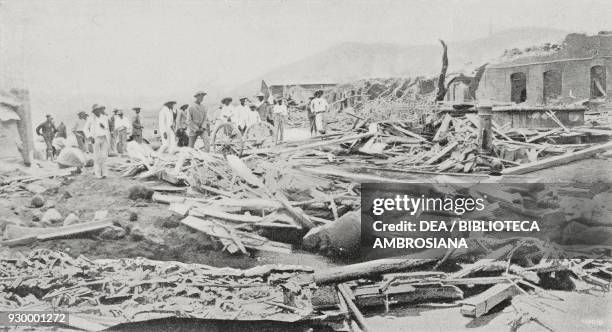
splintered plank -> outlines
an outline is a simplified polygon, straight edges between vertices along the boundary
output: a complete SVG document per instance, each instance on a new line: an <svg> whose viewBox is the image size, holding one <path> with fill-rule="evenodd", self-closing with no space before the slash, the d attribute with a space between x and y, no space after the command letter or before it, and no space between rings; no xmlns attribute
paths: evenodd
<svg viewBox="0 0 612 332"><path fill-rule="evenodd" d="M111 221L94 221L94 222L75 224L67 226L56 228L49 228L45 229L45 233L37 235L37 240L45 240L64 237L82 233L101 230L105 228L113 225Z"/></svg>
<svg viewBox="0 0 612 332"><path fill-rule="evenodd" d="M172 212L184 217L185 216L190 212L188 211L192 208L192 204L178 203L171 203L169 208L167 209Z"/></svg>
<svg viewBox="0 0 612 332"><path fill-rule="evenodd" d="M443 119L440 126L432 140L433 142L437 142L440 140L440 136L444 133L448 131L452 118L450 115L446 114Z"/></svg>
<svg viewBox="0 0 612 332"><path fill-rule="evenodd" d="M427 142L427 139L426 139L420 135L417 134L403 128L395 124L392 124L391 127L396 130L408 136L415 138L420 141Z"/></svg>
<svg viewBox="0 0 612 332"><path fill-rule="evenodd" d="M531 143L556 133L560 131L557 129L552 129L554 130L547 131L539 134L526 140L527 143Z"/></svg>
<svg viewBox="0 0 612 332"><path fill-rule="evenodd" d="M263 217L249 215L235 214L225 212L213 207L207 207L200 204L190 211L190 215L193 215L197 217L201 217L208 216L231 221L247 223L256 223L262 221Z"/></svg>
<svg viewBox="0 0 612 332"><path fill-rule="evenodd" d="M152 200L155 202L167 204L176 203L184 203L186 200L186 198L182 196L172 195L168 195L162 194L158 192L155 192L152 197Z"/></svg>
<svg viewBox="0 0 612 332"><path fill-rule="evenodd" d="M243 152L243 154L261 154L259 153L277 154L290 153L304 150L313 149L319 148L325 146L339 144L353 141L369 137L374 135L376 133L369 132L364 134L351 135L335 139L322 141L309 144L300 145L295 147L290 147L282 149L275 147L270 148L254 149Z"/></svg>
<svg viewBox="0 0 612 332"><path fill-rule="evenodd" d="M503 301L516 295L521 292L515 284L501 283L503 284L496 284L484 292L460 302L458 303L462 304L460 311L464 316L473 317L479 317L487 313L494 307Z"/></svg>
<svg viewBox="0 0 612 332"><path fill-rule="evenodd" d="M254 250L268 251L287 254L291 252L291 246L283 243L272 241L263 237L251 233L238 231L227 225L220 222L216 222L211 220L201 219L194 216L188 216L180 222L189 227L213 237L218 238L230 253L235 253L241 250L241 246Z"/></svg>
<svg viewBox="0 0 612 332"><path fill-rule="evenodd" d="M525 174L547 168L563 165L575 161L584 159L592 156L598 153L608 150L612 148L612 142L609 143L598 145L579 151L565 154L541 160L515 167L504 169L501 173L505 175L514 174Z"/></svg>
<svg viewBox="0 0 612 332"><path fill-rule="evenodd" d="M456 142L451 142L453 143L449 143L445 148L437 154L425 162L425 165L430 165L436 162L449 153L460 143Z"/></svg>

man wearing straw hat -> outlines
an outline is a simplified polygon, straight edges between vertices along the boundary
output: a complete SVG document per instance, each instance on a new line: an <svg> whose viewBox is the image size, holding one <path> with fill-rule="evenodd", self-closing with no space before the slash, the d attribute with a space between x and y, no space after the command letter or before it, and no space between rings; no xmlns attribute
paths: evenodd
<svg viewBox="0 0 612 332"><path fill-rule="evenodd" d="M141 143L142 143L143 136L142 135L144 126L143 126L141 122L140 115L141 108L139 107L135 107L131 109L135 111L135 115L132 121L132 137L136 142Z"/></svg>
<svg viewBox="0 0 612 332"><path fill-rule="evenodd" d="M310 102L310 106L311 110L314 114L316 128L319 134L323 135L326 131L325 115L329 109L329 105L326 100L322 98L323 92L322 90L317 90L314 94L314 99Z"/></svg>
<svg viewBox="0 0 612 332"><path fill-rule="evenodd" d="M57 132L52 116L48 114L45 121L39 125L36 129L36 134L43 137L46 145L46 158L50 160L54 160L54 155L53 140Z"/></svg>
<svg viewBox="0 0 612 332"><path fill-rule="evenodd" d="M204 149L205 151L209 151L210 147L209 141L210 129L209 116L207 107L202 102L207 93L203 91L199 91L194 94L195 101L188 108L186 113L187 115L187 132L189 139L189 147L193 148L198 137L202 138Z"/></svg>
<svg viewBox="0 0 612 332"><path fill-rule="evenodd" d="M92 105L92 112L94 115L88 121L85 127L85 134L93 145L94 159L94 174L96 178L105 178L107 175L107 169L105 163L107 158L110 145L110 126L108 117L103 113L106 107L96 104Z"/></svg>

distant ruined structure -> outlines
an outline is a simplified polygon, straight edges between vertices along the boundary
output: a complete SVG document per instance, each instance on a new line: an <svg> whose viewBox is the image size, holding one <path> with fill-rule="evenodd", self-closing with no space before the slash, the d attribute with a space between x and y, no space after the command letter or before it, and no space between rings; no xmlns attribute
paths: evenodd
<svg viewBox="0 0 612 332"><path fill-rule="evenodd" d="M603 102L612 92L612 32L601 32L597 35L589 36L582 34L569 34L560 46L547 44L540 48L528 49L525 53L505 55L500 62L488 65L480 82L477 92L477 99L485 99L501 102L525 103L531 105L564 104L574 103L587 99L591 101L597 100Z"/></svg>

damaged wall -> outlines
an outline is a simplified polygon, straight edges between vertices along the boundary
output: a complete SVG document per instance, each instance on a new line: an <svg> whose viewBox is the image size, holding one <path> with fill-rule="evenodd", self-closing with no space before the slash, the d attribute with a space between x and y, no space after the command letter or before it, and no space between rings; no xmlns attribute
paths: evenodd
<svg viewBox="0 0 612 332"><path fill-rule="evenodd" d="M0 119L0 157L8 157L12 158L21 155L25 165L30 165L33 159L34 144L33 142L34 134L31 121L31 114L29 106L29 94L27 90L22 90L14 89L9 92L0 91L0 112L2 112Z"/></svg>
<svg viewBox="0 0 612 332"><path fill-rule="evenodd" d="M512 98L512 74L523 73L526 77L527 85L525 102L534 105L545 104L544 96L545 84L545 72L549 78L561 77L560 95L557 99L551 97L550 90L546 88L549 100L554 99L564 103L570 103L585 99L597 98L602 95L593 95L592 90L602 89L608 97L612 92L612 34L602 34L591 36L576 34L570 34L566 38L561 50L551 54L531 56L523 56L517 59L488 66L482 79L477 94L478 99L486 99L504 102L516 101L516 98ZM593 82L591 71L598 66L604 71L603 80L596 84ZM548 81L547 88L555 85L552 81Z"/></svg>

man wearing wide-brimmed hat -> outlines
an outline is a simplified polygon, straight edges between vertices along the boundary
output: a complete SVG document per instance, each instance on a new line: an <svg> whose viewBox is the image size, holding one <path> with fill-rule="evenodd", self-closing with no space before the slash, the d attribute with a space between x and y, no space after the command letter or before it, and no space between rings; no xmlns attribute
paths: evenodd
<svg viewBox="0 0 612 332"><path fill-rule="evenodd" d="M110 126L108 117L104 113L105 107L101 105L95 104L92 107L92 112L95 116L90 117L85 127L85 134L93 145L94 161L94 174L96 178L105 178L107 175L107 171L105 163L108 155L110 144Z"/></svg>
<svg viewBox="0 0 612 332"><path fill-rule="evenodd" d="M37 125L36 131L37 135L42 136L45 142L46 146L46 158L52 160L54 159L54 155L53 140L57 132L52 116L48 114L45 121L38 126Z"/></svg>
<svg viewBox="0 0 612 332"><path fill-rule="evenodd" d="M326 122L325 115L329 109L329 105L326 100L322 97L324 91L320 90L315 91L313 100L310 103L310 110L314 113L316 129L319 134L325 134L326 130Z"/></svg>
<svg viewBox="0 0 612 332"><path fill-rule="evenodd" d="M159 133L161 136L162 144L159 149L159 152L162 153L166 152L173 153L176 147L176 141L174 131L174 113L173 111L177 101L167 101L161 109L158 116L159 124Z"/></svg>
<svg viewBox="0 0 612 332"><path fill-rule="evenodd" d="M256 99L254 104L261 120L266 121L272 124L272 120L270 114L270 106L266 100L265 99L265 95L261 92L256 95Z"/></svg>
<svg viewBox="0 0 612 332"><path fill-rule="evenodd" d="M241 97L239 100L239 105L235 107L234 112L234 117L232 120L236 125L242 134L244 135L249 124L251 110L250 109L246 102L249 99L246 97Z"/></svg>
<svg viewBox="0 0 612 332"><path fill-rule="evenodd" d="M207 93L203 91L199 91L194 94L195 101L191 104L187 110L187 133L189 137L189 146L193 148L198 137L202 138L204 149L205 151L209 151L210 120L207 107L203 103L203 99Z"/></svg>
<svg viewBox="0 0 612 332"><path fill-rule="evenodd" d="M131 126L129 120L124 115L122 110L118 109L116 114L114 123L115 127L115 136L117 147L117 151L119 154L123 154L126 152L126 148L128 132Z"/></svg>
<svg viewBox="0 0 612 332"><path fill-rule="evenodd" d="M231 121L231 120L234 115L234 108L231 104L233 100L231 97L226 97L221 100L221 105L222 103L220 110L217 112L215 122L215 127L217 127L222 124Z"/></svg>
<svg viewBox="0 0 612 332"><path fill-rule="evenodd" d="M189 137L187 133L187 123L188 117L187 110L190 106L187 104L182 104L177 110L175 121L175 133L178 147L183 147L189 145Z"/></svg>
<svg viewBox="0 0 612 332"><path fill-rule="evenodd" d="M135 107L131 109L135 111L135 115L132 121L132 137L136 142L141 143L142 143L142 134L144 126L143 126L141 122L140 115L141 108L139 107Z"/></svg>

